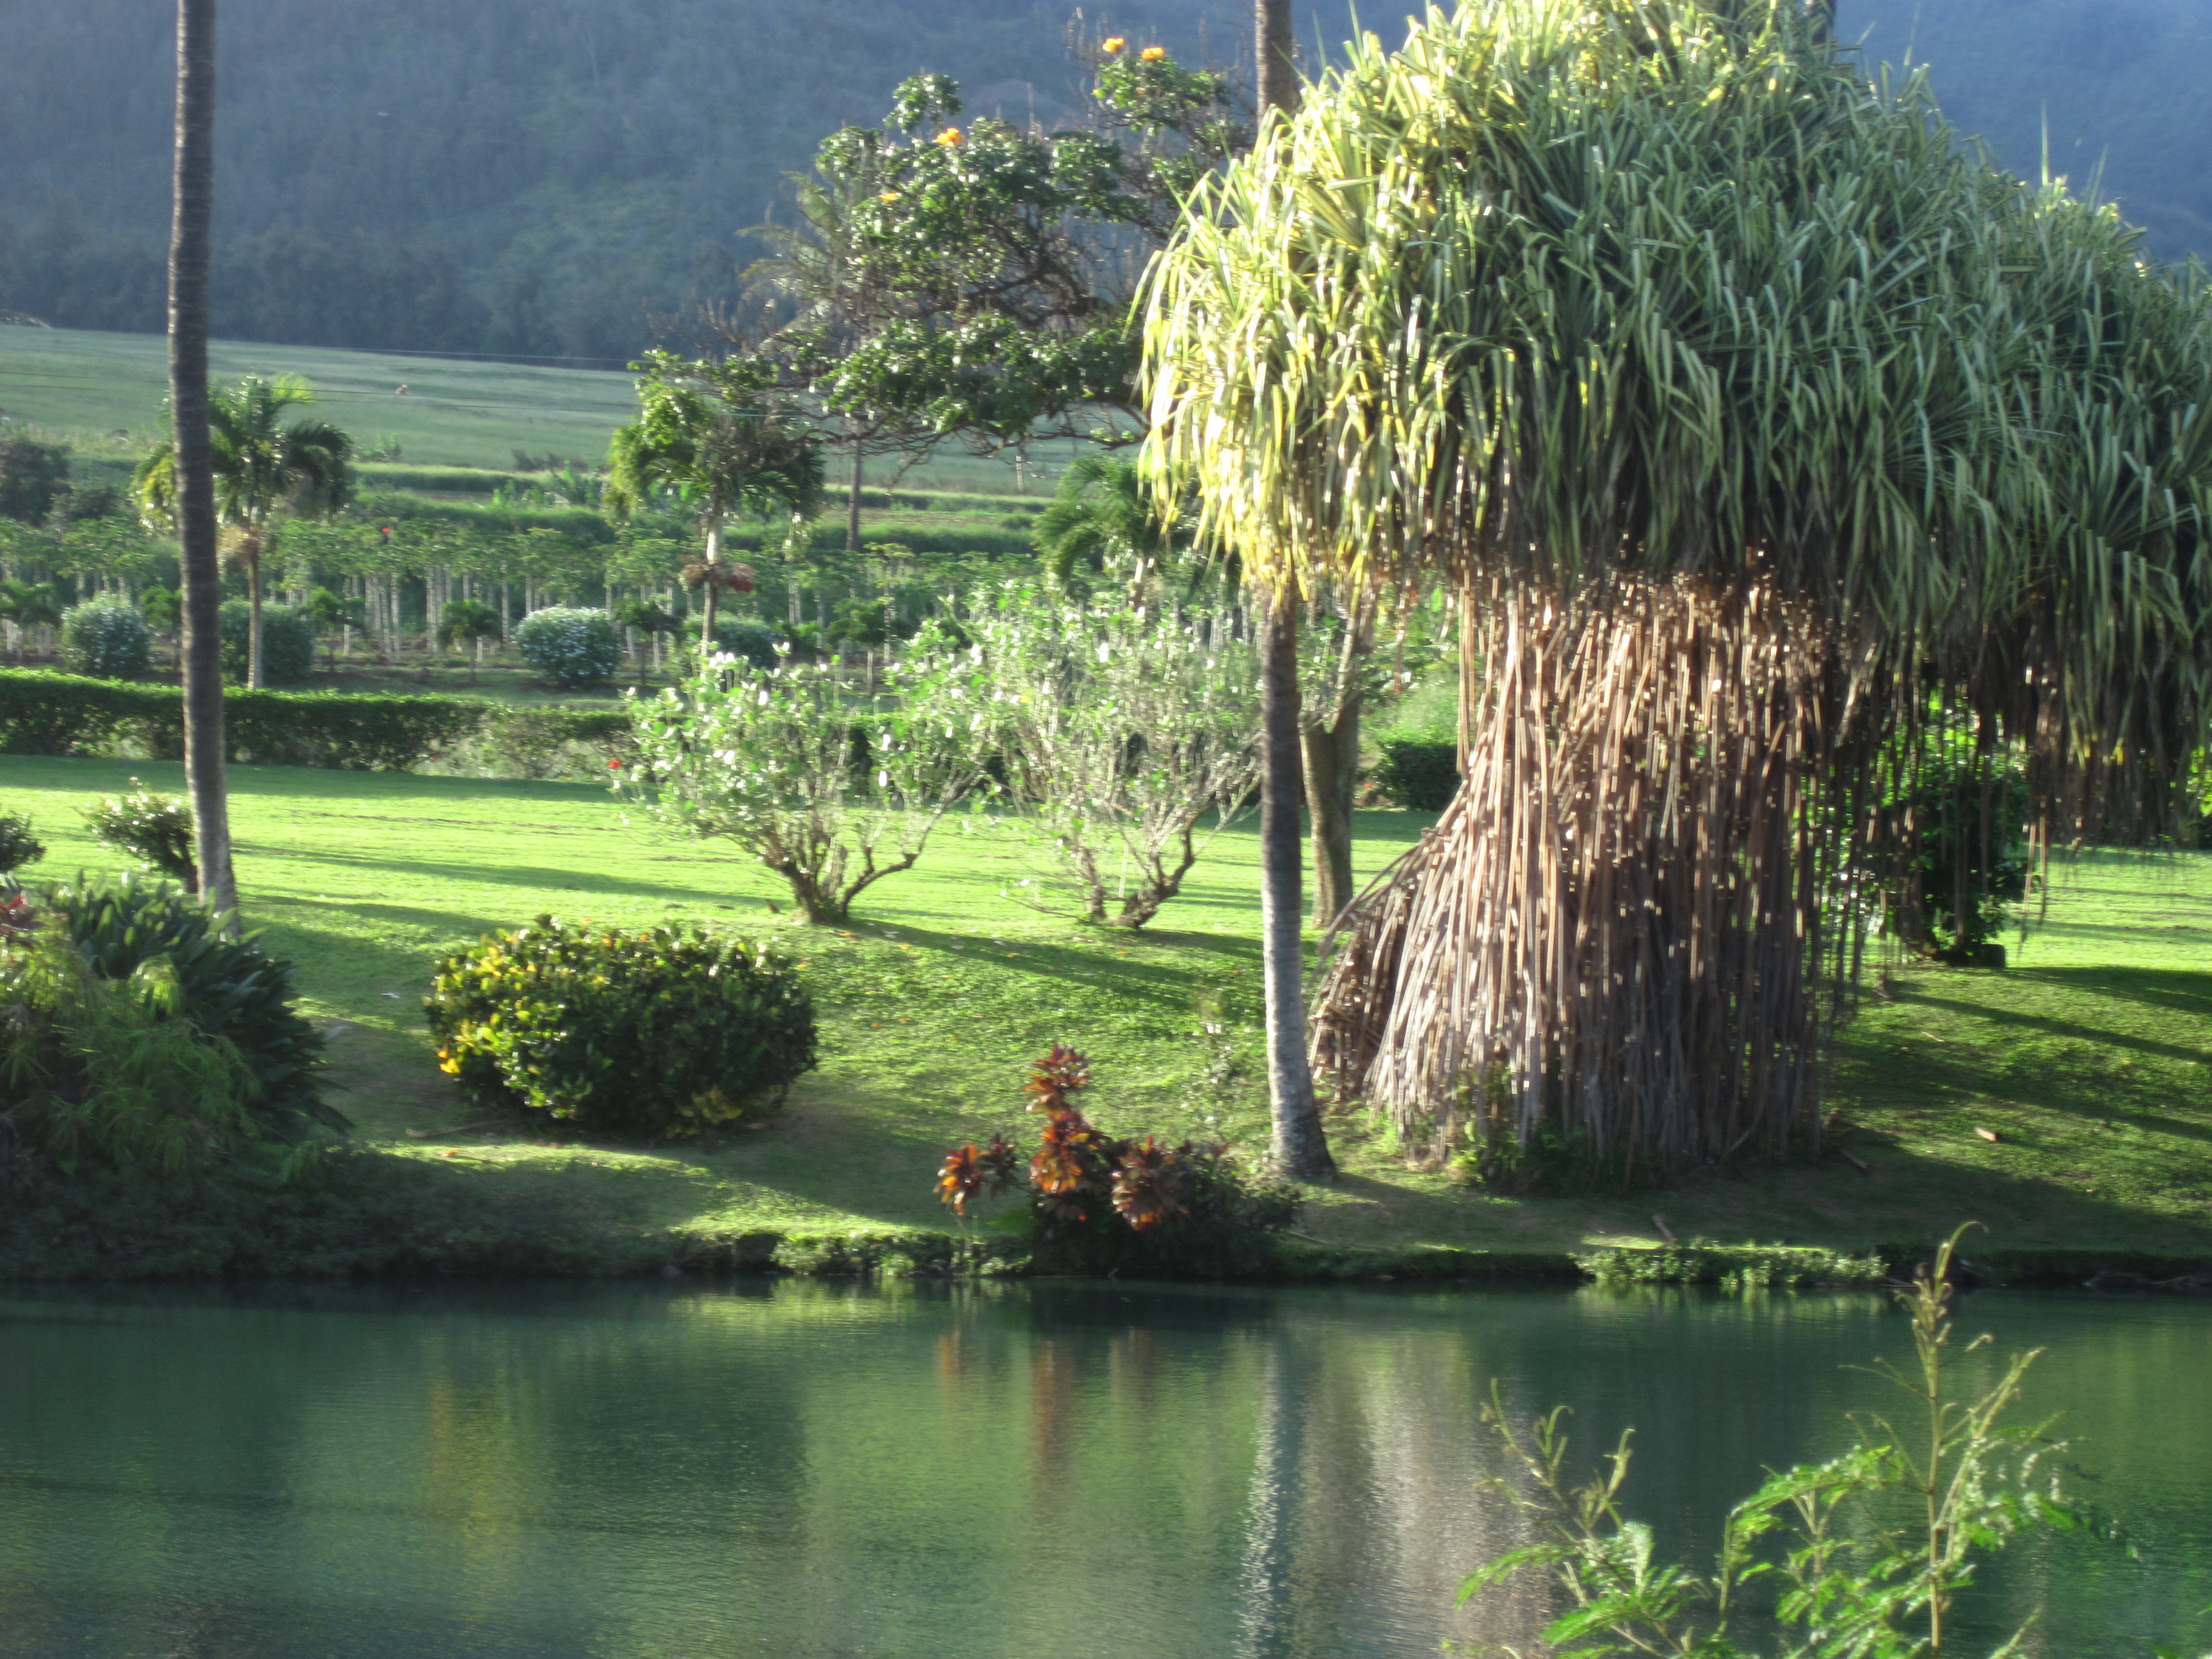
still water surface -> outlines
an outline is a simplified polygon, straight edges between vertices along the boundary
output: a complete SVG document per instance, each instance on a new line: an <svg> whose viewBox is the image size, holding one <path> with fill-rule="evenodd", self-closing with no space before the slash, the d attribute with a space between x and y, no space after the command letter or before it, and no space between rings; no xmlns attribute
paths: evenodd
<svg viewBox="0 0 2212 1659"><path fill-rule="evenodd" d="M1910 1348L1903 1321L1873 1296L1183 1289L1062 1284L860 1289L792 1281L743 1285L39 1293L0 1297L0 1655L41 1659L692 1659L693 1655L810 1659L1102 1659L1134 1655L1305 1659L1436 1654L1440 1640L1522 1640L1544 1609L1533 1588L1455 1613L1453 1587L1472 1565L1525 1538L1516 1516L1475 1486L1499 1466L1474 1416L1494 1377L1517 1409L1568 1402L1586 1446L1638 1430L1630 1508L1658 1525L1662 1552L1707 1549L1719 1514L1769 1467L1837 1450L1843 1412L1881 1405L1883 1385L1844 1366ZM2060 1412L2104 1503L2131 1524L2142 1559L2075 1540L2040 1540L2004 1559L1972 1612L1980 1625L2045 1605L2039 1656L2136 1655L2188 1633L2212 1594L2212 1306L2190 1303L1985 1295L1967 1301L1961 1328L2051 1350L2032 1376L2031 1405Z"/></svg>

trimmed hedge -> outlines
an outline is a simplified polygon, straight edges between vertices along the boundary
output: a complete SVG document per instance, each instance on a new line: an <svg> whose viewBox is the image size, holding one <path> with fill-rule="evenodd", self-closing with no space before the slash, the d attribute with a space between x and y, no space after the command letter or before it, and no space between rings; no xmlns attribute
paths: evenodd
<svg viewBox="0 0 2212 1659"><path fill-rule="evenodd" d="M409 770L477 733L500 712L501 705L463 697L226 690L226 745L231 759L246 763L305 765L339 769ZM182 693L173 686L121 684L42 671L0 671L0 753L61 756L96 752L119 741L134 741L156 758L177 758L183 750ZM628 731L628 714L619 710L562 711L568 740L600 746L617 745Z"/></svg>

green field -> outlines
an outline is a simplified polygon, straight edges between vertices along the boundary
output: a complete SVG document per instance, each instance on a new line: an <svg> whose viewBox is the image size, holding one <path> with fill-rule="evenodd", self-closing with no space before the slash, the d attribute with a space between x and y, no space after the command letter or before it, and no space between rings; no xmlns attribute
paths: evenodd
<svg viewBox="0 0 2212 1659"><path fill-rule="evenodd" d="M1264 1103L1255 1062L1256 860L1249 827L1227 835L1155 927L1133 936L1085 930L1000 896L1033 867L1006 834L945 832L919 868L872 890L852 930L808 929L770 911L774 882L725 848L650 834L592 786L238 768L233 810L251 921L299 966L312 1012L331 1024L333 1094L368 1142L572 1190L580 1180L632 1220L692 1230L859 1231L943 1223L929 1181L948 1144L1025 1127L1018 1088L1025 1060L1060 1040L1093 1054L1097 1116L1113 1130L1218 1133L1249 1147L1264 1140ZM1346 1178L1316 1198L1301 1231L1357 1252L1424 1245L1545 1251L1659 1238L1656 1212L1678 1237L1861 1246L1929 1239L1969 1217L1989 1224L1992 1246L2212 1254L2212 855L2160 860L2096 854L2061 872L2047 927L2016 951L2009 972L1914 970L1870 1004L1842 1040L1830 1104L1850 1127L1819 1162L1692 1179L1657 1195L1504 1200L1402 1165L1356 1115L1334 1126ZM545 911L629 925L671 917L780 936L810 963L824 1018L823 1060L775 1121L716 1145L678 1149L562 1146L552 1124L425 1145L406 1133L452 1131L483 1115L457 1100L432 1065L418 1002L440 951ZM180 787L179 768L153 762L0 758L0 805L29 812L52 849L37 875L109 867L111 857L82 834L77 808L136 773L159 788ZM1376 811L1360 816L1359 869L1370 873L1420 833L1425 817ZM1225 1050L1200 1037L1199 1003L1224 998L1238 1034Z"/></svg>
<svg viewBox="0 0 2212 1659"><path fill-rule="evenodd" d="M327 418L345 428L365 451L395 441L407 465L507 469L516 451L596 461L605 456L611 430L635 415L633 378L623 373L302 347L217 341L211 350L212 376L219 383L252 375L302 375L313 384ZM0 326L0 408L9 427L94 455L137 455L161 433L167 389L166 340L161 336ZM1035 466L1018 476L1012 465L947 451L903 477L905 487L996 495L1048 495L1059 465L1051 446L1042 446ZM890 484L891 467L872 465L869 482Z"/></svg>

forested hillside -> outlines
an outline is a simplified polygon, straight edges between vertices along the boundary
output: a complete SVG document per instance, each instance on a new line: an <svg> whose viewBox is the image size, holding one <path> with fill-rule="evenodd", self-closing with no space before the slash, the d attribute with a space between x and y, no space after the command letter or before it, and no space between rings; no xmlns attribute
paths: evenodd
<svg viewBox="0 0 2212 1659"><path fill-rule="evenodd" d="M647 308L672 309L689 295L728 295L744 228L760 221L823 136L842 122L880 119L896 82L924 69L951 74L1010 116L1066 119L1082 95L1064 39L1070 9L1012 0L222 0L216 331L220 336L281 342L625 359L644 343ZM131 330L161 327L173 67L172 10L137 0L0 0L0 305L65 326ZM1235 0L1115 0L1113 26L1187 54L1234 58L1248 27Z"/></svg>
<svg viewBox="0 0 2212 1659"><path fill-rule="evenodd" d="M878 119L897 81L923 69L954 75L981 106L1054 122L1070 118L1085 94L1064 46L1070 6L1016 0L223 0L216 331L269 342L623 361L647 341L647 313L736 294L735 270L754 253L740 233L773 210L784 181L836 125ZM2081 181L2104 160L2105 182L2166 255L2212 246L2212 184L2201 167L2212 118L2193 90L2212 68L2212 9L2185 0L1842 0L1839 33L1866 39L1870 59L1928 58L1948 108L2018 169L2037 168L2046 111L2054 167ZM78 328L154 330L161 323L171 65L170 11L139 0L0 1L0 307ZM1249 7L1237 0L1119 0L1090 21L1223 63L1243 54ZM1301 34L1333 42L1346 31L1347 5L1302 5ZM1398 7L1368 8L1368 25L1394 35Z"/></svg>

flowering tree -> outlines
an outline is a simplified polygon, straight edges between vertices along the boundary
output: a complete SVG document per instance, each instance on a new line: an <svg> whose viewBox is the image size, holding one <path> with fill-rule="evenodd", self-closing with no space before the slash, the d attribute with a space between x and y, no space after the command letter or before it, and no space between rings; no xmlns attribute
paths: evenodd
<svg viewBox="0 0 2212 1659"><path fill-rule="evenodd" d="M1133 928L1146 925L1179 889L1208 843L1237 818L1259 774L1255 744L1258 667L1248 628L1236 611L1129 606L1121 599L1055 599L1032 589L1011 586L963 612L989 725L1003 749L1013 792L1029 812L1015 823L1027 830L1090 923Z"/></svg>
<svg viewBox="0 0 2212 1659"><path fill-rule="evenodd" d="M914 866L944 818L988 794L988 750L975 708L977 665L948 652L922 650L887 665L875 702L855 702L834 669L787 661L769 671L728 655L714 655L685 683L631 705L639 757L632 767L614 766L616 787L659 822L684 833L728 839L785 880L799 910L810 923L843 923L859 894L885 877Z"/></svg>
<svg viewBox="0 0 2212 1659"><path fill-rule="evenodd" d="M1166 237L1192 185L1248 142L1227 77L1182 66L1158 46L1134 48L1117 36L1097 46L1098 120L1087 127L1042 133L988 117L965 124L959 85L942 75L921 75L901 84L884 127L842 129L824 141L799 199L797 227L761 227L778 254L755 270L799 305L774 343L841 419L887 443L900 431L914 444L959 435L984 449L1020 444L1048 430L1121 441L1143 429L1129 303L1146 256Z"/></svg>

